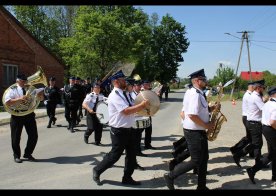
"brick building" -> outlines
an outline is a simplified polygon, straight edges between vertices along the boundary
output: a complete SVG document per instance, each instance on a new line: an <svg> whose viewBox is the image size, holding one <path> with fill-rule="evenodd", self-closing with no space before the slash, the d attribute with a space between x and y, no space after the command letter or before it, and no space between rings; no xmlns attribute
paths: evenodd
<svg viewBox="0 0 276 196"><path fill-rule="evenodd" d="M59 88L63 86L64 74L65 65L52 53L42 44L9 12L2 6L0 6L0 77L1 75L0 84L0 93L1 99L5 90L11 85L15 83L17 73L23 73L27 76L33 75L37 70L37 66L41 66L47 78L51 76L55 76L57 80L56 84Z"/></svg>

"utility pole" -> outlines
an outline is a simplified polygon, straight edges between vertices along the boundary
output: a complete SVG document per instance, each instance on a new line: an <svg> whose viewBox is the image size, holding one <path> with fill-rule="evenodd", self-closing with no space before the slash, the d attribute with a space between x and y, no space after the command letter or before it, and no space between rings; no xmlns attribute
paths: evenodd
<svg viewBox="0 0 276 196"><path fill-rule="evenodd" d="M248 57L249 69L250 77L250 81L252 81L251 64L250 59L249 44L248 37L248 33L253 33L253 31L241 31L243 32L239 32L237 33L242 33L241 43L240 52L237 65L235 76L232 89L231 91L230 100L232 100L233 92L234 92L235 84L237 79L237 75L240 62L242 51L244 40L246 40L247 44ZM228 33L227 33L225 34L232 35Z"/></svg>

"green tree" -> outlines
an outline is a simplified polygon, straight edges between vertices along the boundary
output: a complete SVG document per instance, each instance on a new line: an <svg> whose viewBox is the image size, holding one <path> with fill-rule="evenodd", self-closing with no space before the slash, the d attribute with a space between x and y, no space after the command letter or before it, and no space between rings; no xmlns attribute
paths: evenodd
<svg viewBox="0 0 276 196"><path fill-rule="evenodd" d="M216 71L216 76L215 74L214 78L209 80L209 84L212 86L216 86L217 85L221 82L223 86L226 82L230 81L230 80L235 78L234 69L231 68L227 66L220 66Z"/></svg>
<svg viewBox="0 0 276 196"><path fill-rule="evenodd" d="M115 66L117 62L121 61L122 63L135 61L135 52L139 54L141 50L140 48L143 44L141 41L141 37L145 34L141 28L147 21L146 15L131 6L80 6L77 13L74 23L75 33L72 37L67 38L63 38L60 44L64 59L70 66L70 71L72 74L76 74L82 77L89 76L95 77L100 75L101 79L105 75Z"/></svg>
<svg viewBox="0 0 276 196"><path fill-rule="evenodd" d="M48 48L52 50L53 52L58 53L59 50L58 45L59 40L61 36L60 31L60 27L59 20L58 22L55 18L51 18L46 14L50 11L48 6L37 6L33 5L31 6L13 6L12 9L17 19L22 23L25 28L29 30L34 37L35 37L43 44Z"/></svg>
<svg viewBox="0 0 276 196"><path fill-rule="evenodd" d="M276 85L276 75L272 73L270 73L270 72L266 70L266 71L263 72L266 86L269 88Z"/></svg>
<svg viewBox="0 0 276 196"><path fill-rule="evenodd" d="M158 15L154 14L149 22L149 26L152 28L152 32L146 48L144 52L142 68L144 70L143 75L144 78L153 79L160 81L161 83L168 82L173 78L175 78L177 72L180 65L179 63L184 61L182 54L186 52L189 45L189 41L185 36L185 26L183 26L172 17L168 14L161 19L160 25L157 25Z"/></svg>

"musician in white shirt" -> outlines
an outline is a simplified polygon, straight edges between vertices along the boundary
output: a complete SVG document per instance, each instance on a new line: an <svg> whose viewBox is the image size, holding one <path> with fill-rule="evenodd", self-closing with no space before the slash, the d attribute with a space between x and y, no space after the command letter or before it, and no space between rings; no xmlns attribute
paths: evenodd
<svg viewBox="0 0 276 196"><path fill-rule="evenodd" d="M233 158L236 164L240 167L241 167L240 163L240 158L253 151L255 159L256 162L260 160L261 156L261 149L263 145L262 134L262 126L261 122L262 116L262 109L264 105L263 99L262 99L264 88L265 90L265 80L254 81L254 90L251 95L249 100L248 101L248 111L247 115L248 129L250 133L252 139L252 143L251 143L245 147L235 153L234 152Z"/></svg>
<svg viewBox="0 0 276 196"><path fill-rule="evenodd" d="M255 184L256 183L254 179L255 174L260 170L266 167L267 164L272 161L272 181L276 182L276 86L270 88L268 92L270 99L269 101L265 103L262 109L262 131L264 136L267 141L268 151L268 155L264 156L259 160L261 161L257 161L253 167L247 169L247 172L250 179L253 184Z"/></svg>
<svg viewBox="0 0 276 196"><path fill-rule="evenodd" d="M197 169L198 173L198 183L197 190L208 190L208 187L206 187L206 179L208 159L209 158L208 147L207 134L206 130L212 130L214 127L214 123L208 121L210 120L209 113L210 112L217 107L219 110L220 104L218 104L209 109L207 100L202 90L207 86L207 80L203 69L195 72L190 75L193 87L185 93L183 103L183 107L182 111L184 111L185 115L183 122L183 128L185 137L187 142L191 157L191 160L182 165L182 164L177 166L173 170L163 176L169 189L174 189L174 179L187 172L195 168Z"/></svg>
<svg viewBox="0 0 276 196"><path fill-rule="evenodd" d="M103 160L97 164L97 166L93 168L93 179L98 185L102 185L100 180L100 176L104 171L113 166L113 164L117 162L125 150L126 152L125 164L124 173L122 180L122 184L135 185L140 185L141 183L137 181L133 180L132 175L135 168L136 148L133 135L134 131L132 127L135 121L134 114L139 111L144 109L149 106L149 100L143 100L141 103L131 107L131 103L127 99L126 93L124 92L126 85L125 76L121 70L109 78L109 79L114 87L112 91L108 97L108 110L110 119L109 121L109 125L111 128L111 134L112 148L110 152L104 156Z"/></svg>
<svg viewBox="0 0 276 196"><path fill-rule="evenodd" d="M99 92L101 91L99 83L94 83L91 89L92 89L92 91L89 95L88 93L82 104L82 107L86 109L88 113L87 114L87 119L86 117L87 123L87 129L84 134L84 141L87 145L88 143L88 139L94 130L95 132L95 145L99 146L101 143L102 134L103 126L100 122L96 114L96 107L98 102L104 100L104 96Z"/></svg>
<svg viewBox="0 0 276 196"><path fill-rule="evenodd" d="M253 82L249 82L248 84L248 88L243 97L242 102L242 121L244 125L246 132L246 136L241 139L240 141L230 148L231 153L233 154L237 152L249 144L252 140L249 129L248 128L247 116L248 114L248 103L251 95L253 91ZM254 155L252 152L248 154L250 157L254 157Z"/></svg>

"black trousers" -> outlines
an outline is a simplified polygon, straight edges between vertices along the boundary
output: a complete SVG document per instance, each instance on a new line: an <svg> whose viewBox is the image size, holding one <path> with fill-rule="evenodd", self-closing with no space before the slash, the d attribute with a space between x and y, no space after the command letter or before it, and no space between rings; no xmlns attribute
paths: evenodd
<svg viewBox="0 0 276 196"><path fill-rule="evenodd" d="M197 169L198 173L198 187L205 187L206 185L207 164L208 162L209 157L208 150L208 144L206 132L201 130L192 130L184 129L184 131L185 137L187 142L191 157L191 160L182 164L177 165L174 169L174 170L169 173L170 177L174 179L183 174L195 168Z"/></svg>
<svg viewBox="0 0 276 196"><path fill-rule="evenodd" d="M252 138L250 132L248 128L247 116L243 116L242 119L242 121L244 125L246 132L246 136L244 137L237 143L233 146L232 145L231 150L234 154L235 153L239 151L245 147L252 142Z"/></svg>
<svg viewBox="0 0 276 196"><path fill-rule="evenodd" d="M57 103L55 103L48 101L47 105L46 106L47 114L50 120L53 120L55 117Z"/></svg>
<svg viewBox="0 0 276 196"><path fill-rule="evenodd" d="M88 138L93 132L94 130L95 134L95 141L96 143L101 141L102 136L103 126L98 119L96 115L97 114L93 114L89 113L87 115L87 130L85 132L84 137Z"/></svg>
<svg viewBox="0 0 276 196"><path fill-rule="evenodd" d="M136 154L142 153L141 152L141 144L142 132L145 130L143 129L138 128L133 131L135 132L134 135L136 147Z"/></svg>
<svg viewBox="0 0 276 196"><path fill-rule="evenodd" d="M145 128L145 135L144 144L147 148L147 146L151 146L151 142L152 132L152 121L151 116L150 118L149 116L150 120L151 123L149 127Z"/></svg>
<svg viewBox="0 0 276 196"><path fill-rule="evenodd" d="M189 157L190 157L190 152L188 148L188 144L185 137L184 136L179 140L174 143L175 152L174 150L175 158L172 160L177 164L183 162L183 161Z"/></svg>
<svg viewBox="0 0 276 196"><path fill-rule="evenodd" d="M242 157L249 153L253 153L256 161L257 162L260 160L261 156L261 149L263 145L262 134L262 125L260 122L256 122L248 121L248 129L249 129L252 140L252 143L251 143L239 151L234 154L238 157Z"/></svg>
<svg viewBox="0 0 276 196"><path fill-rule="evenodd" d="M75 127L77 118L77 110L79 105L76 103L77 104L70 103L66 103L65 106L65 117L69 124L70 128L71 128Z"/></svg>
<svg viewBox="0 0 276 196"><path fill-rule="evenodd" d="M272 176L276 177L276 130L269 126L267 126L263 125L263 129L262 131L264 136L267 141L268 151L268 155L260 159L260 161L256 162L254 166L252 168L255 173L263 168L270 162L272 162Z"/></svg>
<svg viewBox="0 0 276 196"><path fill-rule="evenodd" d="M37 143L38 137L37 127L35 117L35 113L33 113L23 116L16 116L12 115L11 118L10 124L11 130L11 140L14 158L20 158L21 156L20 142L23 126L25 127L28 137L27 143L24 154L27 156L32 155L33 152Z"/></svg>
<svg viewBox="0 0 276 196"><path fill-rule="evenodd" d="M117 162L121 156L124 150L126 151L125 164L124 173L124 177L127 178L131 177L134 171L135 164L136 158L136 148L134 139L133 135L135 131L131 128L117 128L111 127L111 133L112 148L110 152L104 156L103 160L94 168L97 172L99 174L103 173L105 170L113 166L113 164Z"/></svg>

